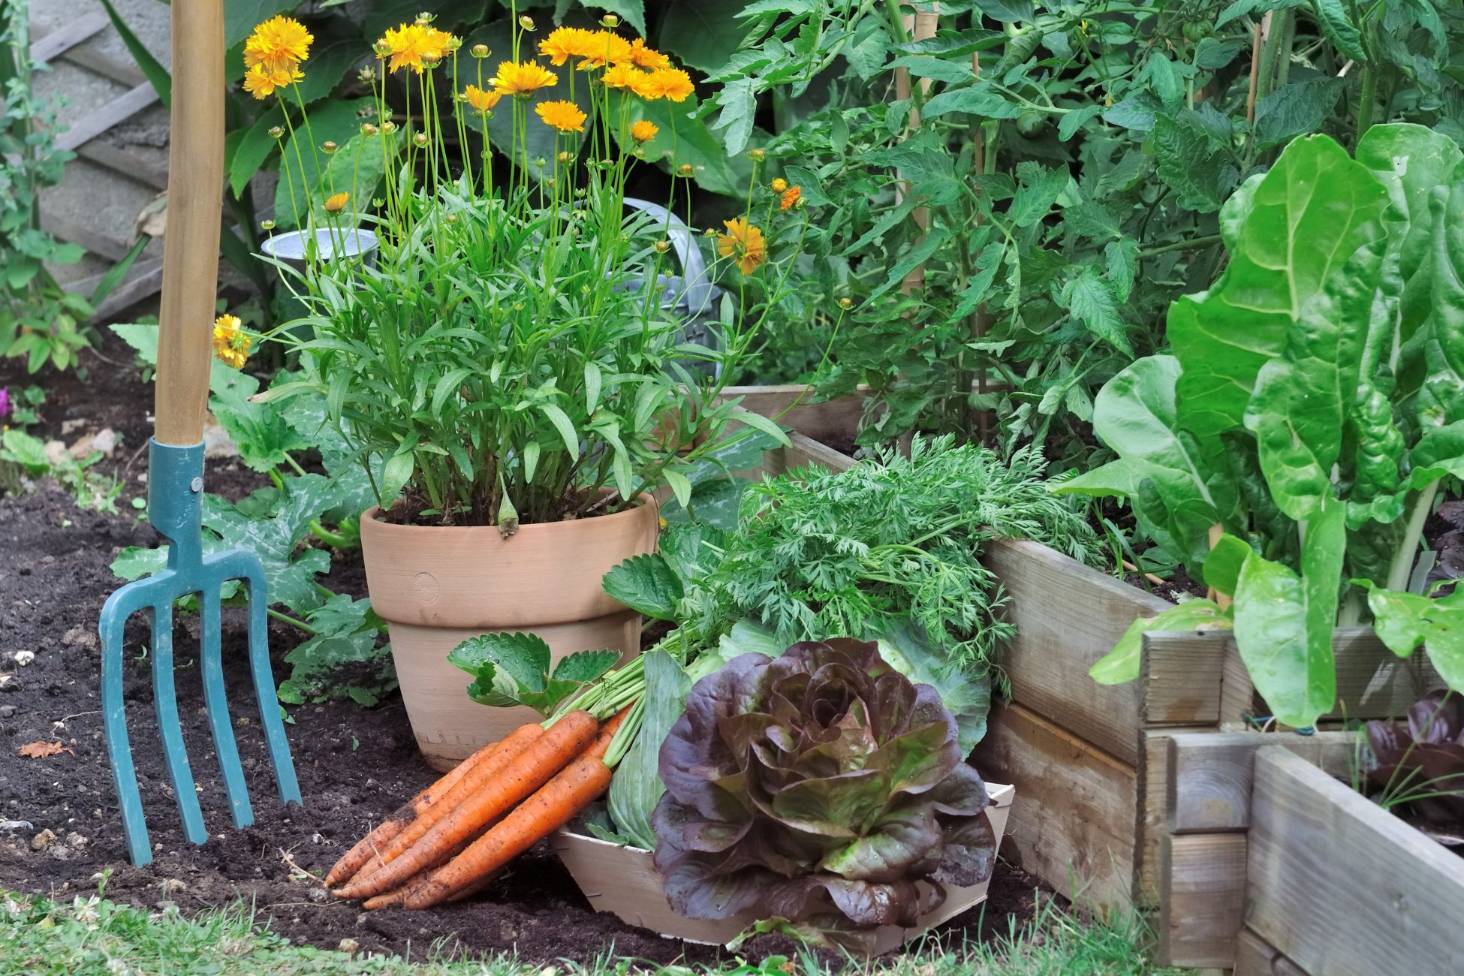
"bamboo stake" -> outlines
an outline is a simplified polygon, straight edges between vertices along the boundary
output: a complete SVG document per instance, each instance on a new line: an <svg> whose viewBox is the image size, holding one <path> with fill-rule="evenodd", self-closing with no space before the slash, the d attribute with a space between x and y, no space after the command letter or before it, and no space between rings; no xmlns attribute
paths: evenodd
<svg viewBox="0 0 1464 976"><path fill-rule="evenodd" d="M939 18L939 3L932 3L930 11L917 11L913 14L904 14L901 18L906 30L914 41L929 39L934 36L938 28ZM913 87L908 69L898 67L895 72L895 92L898 100L909 100L913 94ZM925 283L925 270L923 264L909 272L900 286L903 293L910 294L923 288ZM911 211L911 219L920 229L922 235L929 230L930 218L928 208L918 207ZM918 108L912 108L908 120L907 135L920 128L921 120ZM909 193L909 183L902 179L897 185L897 202L903 200ZM921 79L920 86L922 97L929 93L930 79Z"/></svg>

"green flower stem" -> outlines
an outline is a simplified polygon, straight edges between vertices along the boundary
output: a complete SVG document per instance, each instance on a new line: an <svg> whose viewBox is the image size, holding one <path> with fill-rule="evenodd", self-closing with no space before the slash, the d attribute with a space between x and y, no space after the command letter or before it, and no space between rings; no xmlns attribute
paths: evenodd
<svg viewBox="0 0 1464 976"><path fill-rule="evenodd" d="M275 609L271 608L267 610L269 616L275 619L288 624L311 636L316 636L319 631L302 620Z"/></svg>

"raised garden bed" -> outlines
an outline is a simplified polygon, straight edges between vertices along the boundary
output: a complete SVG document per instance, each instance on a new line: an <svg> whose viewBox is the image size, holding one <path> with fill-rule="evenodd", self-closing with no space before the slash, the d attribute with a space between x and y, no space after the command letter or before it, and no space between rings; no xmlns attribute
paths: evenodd
<svg viewBox="0 0 1464 976"><path fill-rule="evenodd" d="M1464 913L1464 860L1338 780L1349 775L1359 743L1355 732L1322 732L1313 736L1249 734L1177 735L1167 744L1172 767L1171 806L1164 842L1160 961L1178 965L1232 969L1238 975L1366 976L1381 973L1458 973L1464 964L1457 930Z"/></svg>

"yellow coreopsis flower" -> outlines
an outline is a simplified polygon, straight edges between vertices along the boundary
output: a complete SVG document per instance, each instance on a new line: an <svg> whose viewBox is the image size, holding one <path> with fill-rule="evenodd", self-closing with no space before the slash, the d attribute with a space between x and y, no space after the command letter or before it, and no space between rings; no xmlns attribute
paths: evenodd
<svg viewBox="0 0 1464 976"><path fill-rule="evenodd" d="M623 38L609 31L601 30L589 34L584 49L580 54L579 68L583 69L602 68L609 64L629 62L631 53L631 45Z"/></svg>
<svg viewBox="0 0 1464 976"><path fill-rule="evenodd" d="M506 62L500 63L491 84L499 95L529 95L541 89L556 84L557 78L554 73L532 61L526 63Z"/></svg>
<svg viewBox="0 0 1464 976"><path fill-rule="evenodd" d="M723 221L728 233L717 235L717 251L723 257L735 257L739 270L744 274L750 274L763 264L767 258L766 242L762 231L744 218Z"/></svg>
<svg viewBox="0 0 1464 976"><path fill-rule="evenodd" d="M694 86L688 73L682 69L669 68L652 71L641 88L636 89L637 93L648 100L667 99L678 103L683 101L694 93Z"/></svg>
<svg viewBox="0 0 1464 976"><path fill-rule="evenodd" d="M252 339L242 331L242 323L238 317L230 314L223 314L216 319L213 331L213 343L215 354L219 360L236 369L242 368L247 359Z"/></svg>
<svg viewBox="0 0 1464 976"><path fill-rule="evenodd" d="M267 68L262 62L246 70L243 84L244 90L258 100L263 100L274 94L277 90L303 80L303 73L297 68L282 69L277 71Z"/></svg>
<svg viewBox="0 0 1464 976"><path fill-rule="evenodd" d="M246 40L244 50L244 64L249 69L262 65L267 72L278 74L291 72L307 59L314 39L305 26L295 19L283 16L276 16L259 24Z"/></svg>
<svg viewBox="0 0 1464 976"><path fill-rule="evenodd" d="M535 112L545 124L561 132L582 131L587 116L575 103L568 101L550 101L541 103L535 107Z"/></svg>
<svg viewBox="0 0 1464 976"><path fill-rule="evenodd" d="M647 47L642 38L636 38L631 41L627 54L629 63L643 69L654 70L672 67L669 57L662 53Z"/></svg>
<svg viewBox="0 0 1464 976"><path fill-rule="evenodd" d="M328 197L324 203L324 210L328 213L333 214L341 212L345 207L349 200L349 193L345 192L338 192Z"/></svg>
<svg viewBox="0 0 1464 976"><path fill-rule="evenodd" d="M770 188L773 192L781 194L788 189L788 185L785 179L780 177L772 180L770 184Z"/></svg>
<svg viewBox="0 0 1464 976"><path fill-rule="evenodd" d="M379 57L389 58L388 67L392 74L405 67L421 75L425 68L442 60L455 49L455 38L449 33L422 23L414 23L387 30L377 43L376 48Z"/></svg>
<svg viewBox="0 0 1464 976"><path fill-rule="evenodd" d="M658 126L648 120L640 120L632 124L630 132L632 137L637 143L645 143L655 138L659 131Z"/></svg>
<svg viewBox="0 0 1464 976"><path fill-rule="evenodd" d="M480 113L489 113L494 109L503 96L499 91L486 91L473 85L468 85L463 91L463 100L475 110Z"/></svg>
<svg viewBox="0 0 1464 976"><path fill-rule="evenodd" d="M605 87L613 89L634 89L637 85L639 76L644 74L628 64L614 64L607 68L601 79Z"/></svg>
<svg viewBox="0 0 1464 976"><path fill-rule="evenodd" d="M538 46L539 53L547 58L556 66L561 66L569 59L585 57L590 47L593 32L581 28L559 27L550 33Z"/></svg>

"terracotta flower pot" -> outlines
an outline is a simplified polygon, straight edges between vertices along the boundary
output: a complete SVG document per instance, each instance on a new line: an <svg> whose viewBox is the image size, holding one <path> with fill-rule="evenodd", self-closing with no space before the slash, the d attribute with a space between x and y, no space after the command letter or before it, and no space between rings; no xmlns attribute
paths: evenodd
<svg viewBox="0 0 1464 976"><path fill-rule="evenodd" d="M471 678L446 660L449 652L463 640L491 631L527 631L547 641L555 660L580 650L607 648L638 654L641 618L604 593L601 583L604 572L633 555L654 552L659 529L659 508L648 495L641 504L621 513L571 521L522 526L515 535L505 540L495 526L431 527L392 524L381 520L379 508L370 509L361 518L361 537L371 606L388 624L395 667L412 728L420 749L433 767L445 771L483 745L538 717L530 708L491 708L471 701L464 692Z"/></svg>

